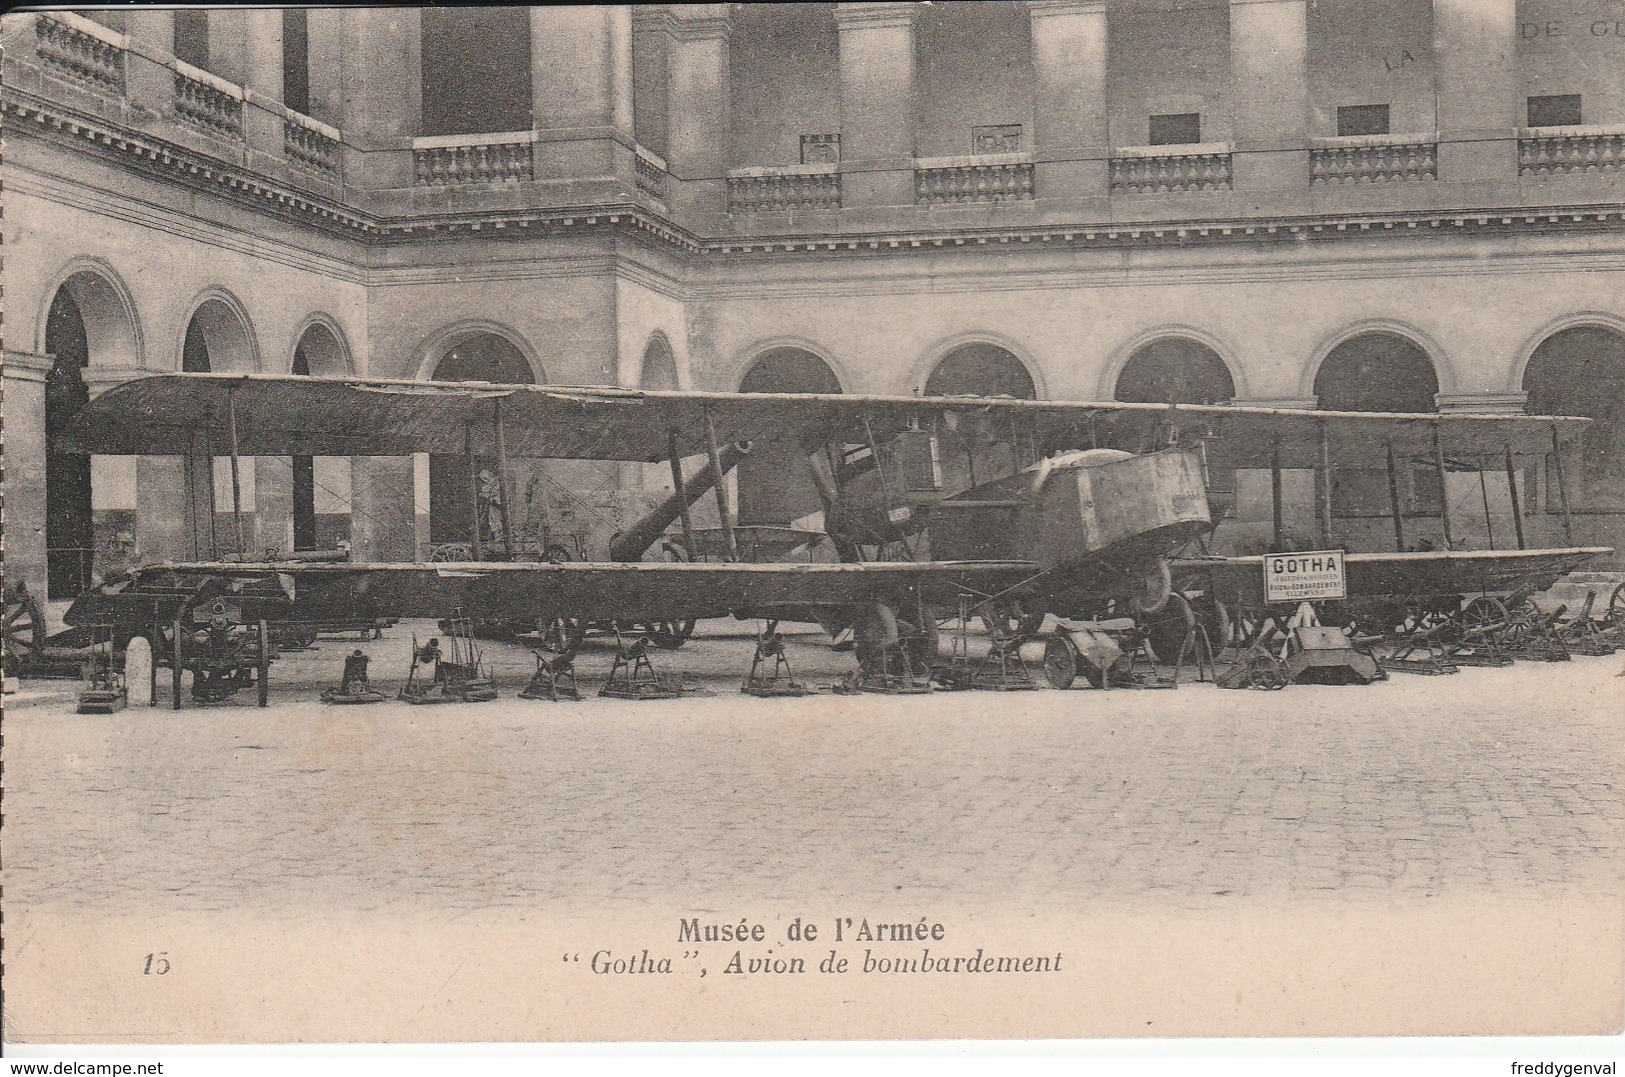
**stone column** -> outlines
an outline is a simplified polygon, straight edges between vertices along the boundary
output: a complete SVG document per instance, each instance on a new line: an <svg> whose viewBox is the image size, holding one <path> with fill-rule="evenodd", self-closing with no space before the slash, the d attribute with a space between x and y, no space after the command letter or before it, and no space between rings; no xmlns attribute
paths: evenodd
<svg viewBox="0 0 1625 1077"><path fill-rule="evenodd" d="M672 32L672 17L666 8L652 6L640 6L634 9L632 27L637 62L634 68L634 135L639 144L663 156L667 154L668 105L667 98L668 82L667 59Z"/></svg>
<svg viewBox="0 0 1625 1077"><path fill-rule="evenodd" d="M314 118L336 126L343 126L343 59L344 11L337 8L312 8L307 11L309 114Z"/></svg>
<svg viewBox="0 0 1625 1077"><path fill-rule="evenodd" d="M1107 55L1105 0L1028 0L1036 83L1034 87L1035 130L1033 137L1037 198L1103 198L1108 194Z"/></svg>
<svg viewBox="0 0 1625 1077"><path fill-rule="evenodd" d="M284 156L283 79L283 15L280 9L254 8L237 11L244 33L242 85L245 91L243 135L248 158L248 167L263 170L266 160L280 162Z"/></svg>
<svg viewBox="0 0 1625 1077"><path fill-rule="evenodd" d="M149 121L170 114L174 95L174 76L167 64L173 57L174 38L173 27L174 12L170 10L157 10L132 6L124 12L129 45L125 67L125 92L134 119Z"/></svg>
<svg viewBox="0 0 1625 1077"><path fill-rule="evenodd" d="M837 3L835 17L839 40L841 87L842 207L914 206L915 200L913 165L915 154L915 4L892 2Z"/></svg>
<svg viewBox="0 0 1625 1077"><path fill-rule="evenodd" d="M1305 0L1229 0L1234 155L1233 160L1233 186L1239 191L1306 191L1309 185L1308 139L1307 29Z"/></svg>
<svg viewBox="0 0 1625 1077"><path fill-rule="evenodd" d="M632 182L633 98L631 59L631 9L627 6L582 5L578 6L538 6L530 8L531 44L532 116L539 140L534 150L537 179L590 178L615 175Z"/></svg>
<svg viewBox="0 0 1625 1077"><path fill-rule="evenodd" d="M1446 183L1496 182L1516 185L1518 180L1516 128L1519 122L1516 75L1517 16L1515 0L1433 0L1433 19L1436 83L1439 181Z"/></svg>
<svg viewBox="0 0 1625 1077"><path fill-rule="evenodd" d="M727 208L726 171L728 164L731 92L728 40L732 27L725 4L672 5L667 61L667 162L674 178L671 201L679 217L701 223L723 217Z"/></svg>
<svg viewBox="0 0 1625 1077"><path fill-rule="evenodd" d="M350 142L369 152L357 153L346 145L344 166L346 177L365 174L361 185L377 189L409 189L414 182L410 139L420 131L422 108L421 85L421 16L417 8L388 8L384 9L345 9L342 13L344 70L340 126Z"/></svg>

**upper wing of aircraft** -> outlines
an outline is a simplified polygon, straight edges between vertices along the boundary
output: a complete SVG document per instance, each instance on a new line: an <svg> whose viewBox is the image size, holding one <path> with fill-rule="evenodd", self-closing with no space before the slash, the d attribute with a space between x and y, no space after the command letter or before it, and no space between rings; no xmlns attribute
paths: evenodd
<svg viewBox="0 0 1625 1077"><path fill-rule="evenodd" d="M530 386L264 375L177 373L138 378L109 389L84 407L56 448L63 452L155 455L205 454L362 456L461 451L529 458L567 458L655 462L668 459L674 442L682 456L703 452L708 443L794 438L812 447L834 438L878 444L905 429L1009 422L1050 449L1208 442L1213 466L1310 468L1326 460L1375 459L1390 445L1399 454L1443 453L1448 459L1538 455L1573 440L1588 420L1568 417L1356 413L1206 405L1035 401L998 398L769 393L653 392L605 387Z"/></svg>

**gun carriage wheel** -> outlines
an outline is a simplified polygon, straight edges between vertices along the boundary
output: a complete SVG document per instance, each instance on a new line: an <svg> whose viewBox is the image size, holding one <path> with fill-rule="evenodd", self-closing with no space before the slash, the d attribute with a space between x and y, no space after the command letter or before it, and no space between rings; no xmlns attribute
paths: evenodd
<svg viewBox="0 0 1625 1077"><path fill-rule="evenodd" d="M14 589L8 588L5 595L4 616L4 670L6 674L15 676L28 661L37 656L46 632L43 612L37 601L25 587L19 586Z"/></svg>
<svg viewBox="0 0 1625 1077"><path fill-rule="evenodd" d="M1069 689L1075 681L1079 670L1077 650L1072 641L1062 633L1051 636L1046 642L1043 660L1044 675L1048 683L1053 687L1059 689Z"/></svg>
<svg viewBox="0 0 1625 1077"><path fill-rule="evenodd" d="M1608 628L1618 628L1625 625L1625 583L1621 583L1615 587L1611 593L1608 604L1603 616L1603 621Z"/></svg>

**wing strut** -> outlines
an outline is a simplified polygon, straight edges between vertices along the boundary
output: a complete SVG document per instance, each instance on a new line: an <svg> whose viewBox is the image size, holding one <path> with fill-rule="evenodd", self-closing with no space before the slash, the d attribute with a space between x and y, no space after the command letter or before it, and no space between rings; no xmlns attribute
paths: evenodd
<svg viewBox="0 0 1625 1077"><path fill-rule="evenodd" d="M465 422L464 452L468 467L469 492L471 509L472 535L471 549L473 560L477 562L483 560L480 530L478 463L473 451L472 422Z"/></svg>
<svg viewBox="0 0 1625 1077"><path fill-rule="evenodd" d="M1476 462L1480 479L1481 498L1489 545L1492 551L1496 548L1485 472L1483 459L1479 458Z"/></svg>
<svg viewBox="0 0 1625 1077"><path fill-rule="evenodd" d="M1320 503L1322 542L1322 549L1330 549L1333 545L1332 473L1327 424L1323 421L1318 424L1319 432L1320 467Z"/></svg>
<svg viewBox="0 0 1625 1077"><path fill-rule="evenodd" d="M498 396L493 399L493 420L497 455L498 487L502 512L502 535L505 557L510 562L515 560L512 502L510 496L504 426L502 412L502 397Z"/></svg>
<svg viewBox="0 0 1625 1077"><path fill-rule="evenodd" d="M1518 549L1526 549L1522 511L1511 445L1508 443L1505 447L1505 467Z"/></svg>
<svg viewBox="0 0 1625 1077"><path fill-rule="evenodd" d="M1452 526L1444 456L1438 427L1436 423L1432 429L1435 468L1438 476L1440 487L1440 516L1446 550L1455 548Z"/></svg>
<svg viewBox="0 0 1625 1077"><path fill-rule="evenodd" d="M711 414L707 410L706 419L707 451L711 467L717 479L714 491L717 503L722 530L729 561L739 561L738 550L729 508L728 500L714 422Z"/></svg>
<svg viewBox="0 0 1625 1077"><path fill-rule="evenodd" d="M1551 432L1552 438L1552 454L1555 476L1557 480L1566 544L1570 547L1574 546L1572 520L1564 467L1557 429L1554 425Z"/></svg>
<svg viewBox="0 0 1625 1077"><path fill-rule="evenodd" d="M237 429L235 399L235 388L231 387L227 393L227 406L228 432L230 443L230 468L232 491L232 511L237 550L239 559L246 559L248 555L245 543L241 512L241 506L239 442Z"/></svg>
<svg viewBox="0 0 1625 1077"><path fill-rule="evenodd" d="M1395 537L1395 551L1399 553L1405 552L1405 538L1399 491L1396 460L1392 443L1390 440L1386 445L1386 459L1388 486L1391 511Z"/></svg>
<svg viewBox="0 0 1625 1077"><path fill-rule="evenodd" d="M668 457L675 494L678 500L680 520L686 549L690 560L700 560L701 556L695 537L685 479L683 473L676 428L668 428Z"/></svg>
<svg viewBox="0 0 1625 1077"><path fill-rule="evenodd" d="M1281 462L1280 440L1277 436L1273 441L1270 466L1271 475L1273 550L1280 553L1284 548L1283 481Z"/></svg>

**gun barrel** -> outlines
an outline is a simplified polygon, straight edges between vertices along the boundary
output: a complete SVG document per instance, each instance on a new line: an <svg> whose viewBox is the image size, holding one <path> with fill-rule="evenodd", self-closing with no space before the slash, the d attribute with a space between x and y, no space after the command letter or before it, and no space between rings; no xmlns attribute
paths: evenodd
<svg viewBox="0 0 1625 1077"><path fill-rule="evenodd" d="M620 562L637 562L659 539L666 530L680 515L685 507L694 503L713 488L719 480L717 470L708 464L699 473L684 480L685 504L680 493L675 492L611 542L609 552L612 560ZM751 451L750 442L735 442L722 448L719 454L722 474L732 469Z"/></svg>

